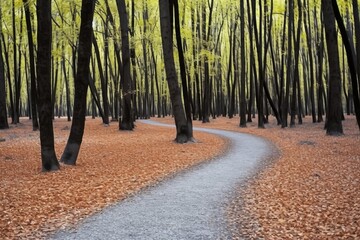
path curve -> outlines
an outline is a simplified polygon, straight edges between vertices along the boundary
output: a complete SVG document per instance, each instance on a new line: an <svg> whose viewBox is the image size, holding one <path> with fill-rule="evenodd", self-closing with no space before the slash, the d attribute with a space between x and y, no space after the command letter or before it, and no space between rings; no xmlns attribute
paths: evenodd
<svg viewBox="0 0 360 240"><path fill-rule="evenodd" d="M67 230L56 233L51 239L139 239L143 240L150 239L223 239L230 238L226 228L225 207L236 186L255 173L256 169L271 152L271 145L261 138L246 134L220 130L200 128L194 128L194 130L215 134L230 139L230 146L228 151L213 161L194 167L156 185L143 191L136 195L107 208L97 214L88 218L74 230ZM145 120L140 122L162 126L171 126L149 120Z"/></svg>

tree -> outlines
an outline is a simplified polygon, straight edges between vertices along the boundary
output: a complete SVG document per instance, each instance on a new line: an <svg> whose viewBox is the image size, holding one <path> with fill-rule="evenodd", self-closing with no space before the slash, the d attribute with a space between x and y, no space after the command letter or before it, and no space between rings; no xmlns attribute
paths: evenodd
<svg viewBox="0 0 360 240"><path fill-rule="evenodd" d="M34 46L32 32L32 27L30 14L29 1L27 0L23 0L24 4L26 23L27 27L28 41L29 47L28 45L30 66L31 90L31 109L32 117L33 131L34 131L38 130L39 126L38 125L38 121L36 103L36 84L35 65Z"/></svg>
<svg viewBox="0 0 360 240"><path fill-rule="evenodd" d="M6 98L6 94L5 75L5 71L3 58L2 43L2 12L1 3L0 6L0 129L5 129L9 128L7 117Z"/></svg>
<svg viewBox="0 0 360 240"><path fill-rule="evenodd" d="M176 141L179 143L184 143L191 140L183 105L181 95L180 89L178 85L178 82L174 59L173 48L173 7L172 2L165 0L159 0L160 18L160 22L162 42L164 60L165 66L166 76L169 88L172 107L175 120L176 130Z"/></svg>
<svg viewBox="0 0 360 240"><path fill-rule="evenodd" d="M178 0L172 0L174 8L175 22L175 28L177 45L179 58L180 68L181 82L182 82L184 101L185 109L187 124L187 129L188 137L190 140L193 136L193 131L191 115L191 106L190 91L188 91L188 89L186 77L186 73L185 60L183 51L181 35L180 26L179 11Z"/></svg>
<svg viewBox="0 0 360 240"><path fill-rule="evenodd" d="M70 135L68 139L67 144L61 158L61 162L70 165L75 165L79 153L84 131L86 110L86 100L90 74L90 62L93 30L92 25L95 6L95 1L82 0L81 15L81 21L79 38L78 55L77 72L75 82L75 88L74 111Z"/></svg>
<svg viewBox="0 0 360 240"><path fill-rule="evenodd" d="M241 70L240 81L240 86L241 90L240 95L241 98L240 103L240 127L246 127L246 107L245 84L246 80L245 59L245 12L244 8L245 8L244 0L240 0L240 32L241 36L240 40L241 40L240 44L241 52L241 65L240 72Z"/></svg>
<svg viewBox="0 0 360 240"><path fill-rule="evenodd" d="M334 12L334 13L343 41L346 50L348 61L349 69L350 69L352 85L353 89L354 104L356 117L359 128L360 128L360 104L358 88L358 81L356 73L355 61L353 55L353 53L347 32L341 16L340 13L336 0L332 0L332 5ZM357 10L357 5L355 2L354 6ZM360 52L356 53L360 55ZM360 18L356 17L354 17L358 19ZM345 71L345 69L342 70ZM355 12L357 11L356 9Z"/></svg>
<svg viewBox="0 0 360 240"><path fill-rule="evenodd" d="M56 156L54 146L54 136L52 119L51 96L51 55L52 33L51 10L51 1L45 0L37 0L37 8L38 30L37 34L38 36L37 71L38 100L37 102L38 108L40 130L41 153L42 163L42 170L45 171L59 170L59 163Z"/></svg>
<svg viewBox="0 0 360 240"><path fill-rule="evenodd" d="M326 119L326 129L328 135L339 135L343 134L342 123L342 116L341 93L341 81L340 68L338 48L338 42L333 9L330 1L322 0L322 8L324 20L326 37L326 41L328 54L329 76L329 82L328 105Z"/></svg>
<svg viewBox="0 0 360 240"><path fill-rule="evenodd" d="M129 30L128 17L126 9L125 0L117 0L117 6L120 18L121 30L122 52L123 66L121 70L122 74L121 75L123 79L123 116L119 124L119 130L133 130L134 126L132 114L132 85L130 67L130 53L129 34Z"/></svg>

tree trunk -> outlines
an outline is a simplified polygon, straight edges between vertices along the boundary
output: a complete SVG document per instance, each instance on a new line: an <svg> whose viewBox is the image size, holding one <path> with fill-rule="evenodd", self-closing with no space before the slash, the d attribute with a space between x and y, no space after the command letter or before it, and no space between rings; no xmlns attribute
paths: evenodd
<svg viewBox="0 0 360 240"><path fill-rule="evenodd" d="M312 38L311 27L309 27L310 23L310 13L308 14L307 11L304 11L304 19L305 17L304 25L306 36L308 51L309 58L309 62L310 88L310 94L311 108L312 122L315 123L316 121L315 97L315 83L314 70L313 49ZM309 0L304 1L308 4L304 5L305 8L309 7ZM306 19L307 13L308 15L307 22Z"/></svg>
<svg viewBox="0 0 360 240"><path fill-rule="evenodd" d="M288 107L289 103L290 87L293 77L291 73L292 69L292 30L294 22L294 4L293 0L289 0L288 2L288 6L287 7L289 15L288 32L288 39L287 65L286 84L286 88L285 95L282 102L282 128L284 128L288 126Z"/></svg>
<svg viewBox="0 0 360 240"><path fill-rule="evenodd" d="M191 114L191 100L189 96L190 94L188 90L187 82L186 78L185 59L182 46L180 27L179 13L178 0L171 0L173 1L175 17L175 26L177 45L178 50L180 67L181 75L181 79L183 90L184 101L185 109L187 124L187 135L188 139L192 139L193 137L193 128Z"/></svg>
<svg viewBox="0 0 360 240"><path fill-rule="evenodd" d="M245 12L244 8L245 8L244 0L240 0L240 35L241 33L240 42L240 49L241 60L240 58L241 63L240 72L241 70L240 77L240 89L241 87L240 94L240 127L246 127L246 99L245 90L246 86L245 85L246 81L245 56Z"/></svg>
<svg viewBox="0 0 360 240"><path fill-rule="evenodd" d="M179 143L184 143L190 140L188 134L189 134L188 129L187 122L183 106L180 89L178 85L178 81L176 71L173 50L173 28L172 24L173 14L173 7L168 0L159 0L160 18L160 22L162 42L163 51L165 66L165 68L172 106L176 127L176 141Z"/></svg>
<svg viewBox="0 0 360 240"><path fill-rule="evenodd" d="M37 65L38 103L40 130L41 153L42 163L42 170L46 171L59 170L59 164L55 153L54 144L54 136L52 119L51 96L51 49L52 37L51 6L51 2L47 0L37 0L37 7L38 31L38 42Z"/></svg>
<svg viewBox="0 0 360 240"><path fill-rule="evenodd" d="M7 129L9 128L7 116L6 99L6 94L5 75L5 71L3 57L2 52L3 54L2 47L2 40L3 42L2 35L2 13L1 4L0 6L0 129Z"/></svg>
<svg viewBox="0 0 360 240"><path fill-rule="evenodd" d="M67 144L61 158L61 162L70 165L75 165L79 153L84 131L85 124L86 104L87 91L89 83L90 71L90 62L92 43L92 36L93 32L92 25L95 5L95 1L82 0L81 15L81 22L79 38L78 59L77 72L75 82L74 111L70 135L68 139Z"/></svg>
<svg viewBox="0 0 360 240"><path fill-rule="evenodd" d="M34 131L38 130L39 126L38 121L36 103L36 86L35 63L34 48L32 32L32 27L30 15L29 3L28 0L23 0L24 4L26 23L27 27L28 41L29 46L28 46L30 62L30 67L31 89L31 105L32 121L33 131Z"/></svg>
<svg viewBox="0 0 360 240"><path fill-rule="evenodd" d="M355 61L353 56L353 52L351 46L348 35L347 34L346 29L341 16L340 13L336 0L332 0L332 5L334 12L335 17L340 31L346 51L348 60L348 63L351 75L352 84L353 90L354 104L356 117L358 125L359 129L360 127L360 102L358 88L358 81L356 73ZM341 91L341 82L340 84L340 93ZM341 100L341 94L340 96L340 102ZM345 69L342 70L345 71Z"/></svg>
<svg viewBox="0 0 360 240"><path fill-rule="evenodd" d="M117 0L116 2L120 18L121 32L122 49L123 69L122 68L123 74L122 73L123 79L123 107L122 118L119 122L119 130L133 130L134 126L132 112L132 85L130 69L130 48L128 30L129 30L128 19L125 2L125 0Z"/></svg>
<svg viewBox="0 0 360 240"><path fill-rule="evenodd" d="M104 73L101 61L100 52L94 33L93 35L93 43L96 57L98 65L99 73L101 82L101 86L103 103L103 114L104 112L103 124L109 124L109 103L107 91L108 89L108 82L105 76L104 77Z"/></svg>
<svg viewBox="0 0 360 240"><path fill-rule="evenodd" d="M342 122L342 117L341 94L341 80L339 59L337 34L336 30L334 13L332 7L331 2L326 0L322 0L322 8L324 19L326 38L328 56L329 76L330 77L329 82L328 105L326 119L326 127L328 135L343 135Z"/></svg>

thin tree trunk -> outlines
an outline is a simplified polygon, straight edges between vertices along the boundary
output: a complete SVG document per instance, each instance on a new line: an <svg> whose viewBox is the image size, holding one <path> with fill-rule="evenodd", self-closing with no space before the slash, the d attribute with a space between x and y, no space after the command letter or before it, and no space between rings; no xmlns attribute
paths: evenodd
<svg viewBox="0 0 360 240"><path fill-rule="evenodd" d="M23 0L24 4L26 23L27 27L28 41L28 46L30 62L30 67L31 89L31 110L33 131L34 131L38 130L39 126L38 121L36 103L36 81L35 70L36 72L35 65L34 46L32 32L32 25L30 15L29 3L28 0Z"/></svg>
<svg viewBox="0 0 360 240"><path fill-rule="evenodd" d="M123 74L122 73L123 79L123 107L122 118L119 122L119 130L133 130L134 127L132 111L132 85L130 69L130 48L128 30L129 27L128 22L128 18L126 9L125 0L117 0L116 2L120 18L121 32L122 50L123 70L122 68Z"/></svg>
<svg viewBox="0 0 360 240"><path fill-rule="evenodd" d="M0 6L0 129L7 129L9 128L7 116L6 100L6 96L5 71L3 58L2 43L3 39L2 36L2 13L1 4Z"/></svg>

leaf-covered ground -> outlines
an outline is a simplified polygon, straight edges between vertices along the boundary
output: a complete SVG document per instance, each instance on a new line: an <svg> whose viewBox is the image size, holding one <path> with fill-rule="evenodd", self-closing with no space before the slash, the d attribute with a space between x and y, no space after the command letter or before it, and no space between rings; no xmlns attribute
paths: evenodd
<svg viewBox="0 0 360 240"><path fill-rule="evenodd" d="M156 127L136 122L137 127L131 132L119 131L117 123L113 122L107 127L101 124L101 119L93 120L89 118L86 122L86 128L81 150L76 167L61 166L61 170L54 173L41 173L39 132L31 132L31 121L22 118L22 123L0 132L0 193L0 239L19 239L42 238L48 233L60 228L66 227L78 222L88 215L100 210L104 207L128 196L144 187L154 184L161 179L181 170L215 156L224 150L226 146L226 140L204 133L196 133L197 143L179 145L174 143L175 130L171 128ZM63 150L69 134L71 124L64 119L54 120L56 152L59 158Z"/></svg>
<svg viewBox="0 0 360 240"><path fill-rule="evenodd" d="M249 133L264 137L274 143L279 150L279 157L270 162L266 168L255 178L249 181L249 185L244 187L240 186L238 192L238 197L235 197L229 209L229 224L232 228L233 239L282 239L360 239L360 132L353 116L346 116L347 121L343 121L345 135L340 137L325 136L324 123L313 124L310 117L305 118L303 125L297 125L293 128L281 129L272 118L270 124L266 125L266 129L257 129L256 119L245 129L239 129L239 118L229 119L220 118L213 121L205 127L224 129ZM196 123L195 125L205 126L202 124Z"/></svg>
<svg viewBox="0 0 360 240"><path fill-rule="evenodd" d="M4 138L5 142L0 142L0 186L1 190L0 201L0 221L0 239L25 239L44 236L48 231L68 226L112 203L175 172L214 156L225 148L225 141L210 135L196 132L195 136L199 143L181 145L173 144L174 130L150 126L138 123L134 132L118 132L116 123L112 123L109 127L104 127L99 120L88 119L86 123L86 133L77 167L62 167L61 171L49 174L40 173L40 163L38 133L31 132L30 122L23 120L24 123L5 131L0 131L0 139ZM228 219L234 238L257 239L360 239L360 147L360 135L354 117L346 116L347 120L343 122L345 135L340 137L330 137L325 135L322 123L312 124L310 118L306 118L303 125L285 129L276 126L274 119L263 129L258 129L255 120L244 129L238 127L239 119L218 118L207 124L193 123L197 126L230 130L254 134L269 139L279 150L279 156L268 163L268 166L244 186L239 186L238 193L230 205ZM55 130L57 154L60 155L68 136L70 124L62 119L55 121ZM172 118L158 119L158 121L173 123Z"/></svg>

